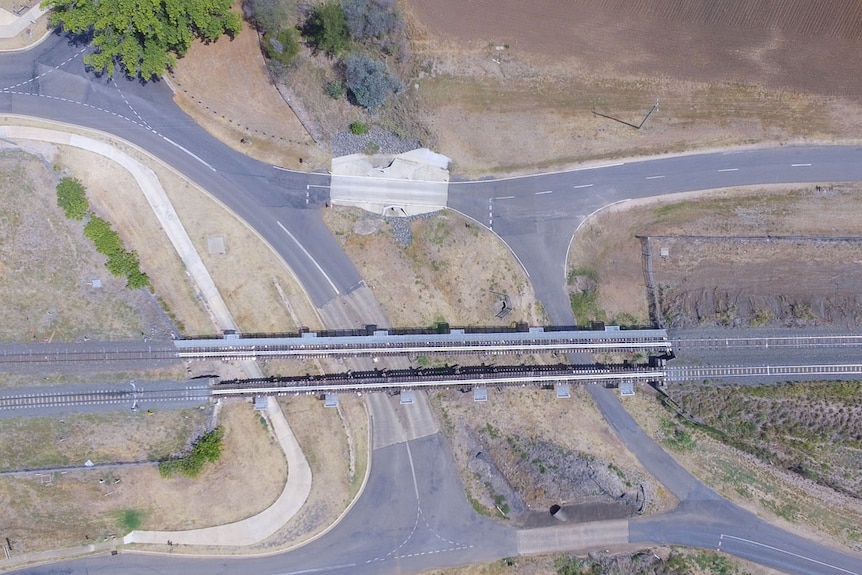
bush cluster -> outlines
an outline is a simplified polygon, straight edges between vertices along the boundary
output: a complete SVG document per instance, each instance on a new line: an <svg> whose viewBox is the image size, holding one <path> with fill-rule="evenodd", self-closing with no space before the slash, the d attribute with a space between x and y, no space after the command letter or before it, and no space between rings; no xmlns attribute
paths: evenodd
<svg viewBox="0 0 862 575"><path fill-rule="evenodd" d="M110 223L91 213L86 195L86 189L78 179L66 177L61 179L56 188L58 206L64 210L66 217L75 220L80 221L89 215L89 219L84 228L84 235L93 242L98 252L108 257L106 265L111 274L120 277L127 277L127 288L136 289L151 286L148 276L141 271L137 253L126 251L119 236L111 227Z"/></svg>
<svg viewBox="0 0 862 575"><path fill-rule="evenodd" d="M372 111L384 103L389 96L404 88L402 84L396 77L389 74L384 63L364 54L353 52L344 59L344 70L347 88L355 103Z"/></svg>
<svg viewBox="0 0 862 575"><path fill-rule="evenodd" d="M224 432L223 428L219 426L199 438L194 444L190 452L185 456L160 463L159 468L160 474L166 478L178 474L188 477L194 477L198 476L207 462L216 462L220 457L222 452Z"/></svg>
<svg viewBox="0 0 862 575"><path fill-rule="evenodd" d="M128 288L136 289L150 286L149 277L140 270L140 265L137 253L125 250L118 233L112 229L110 223L95 215L91 214L90 218L84 228L84 233L94 244L98 252L104 254L108 259L105 265L112 275L120 277L126 277Z"/></svg>
<svg viewBox="0 0 862 575"><path fill-rule="evenodd" d="M61 179L56 188L58 206L63 209L67 218L80 221L89 213L89 205L84 187L80 181L74 178L65 177Z"/></svg>

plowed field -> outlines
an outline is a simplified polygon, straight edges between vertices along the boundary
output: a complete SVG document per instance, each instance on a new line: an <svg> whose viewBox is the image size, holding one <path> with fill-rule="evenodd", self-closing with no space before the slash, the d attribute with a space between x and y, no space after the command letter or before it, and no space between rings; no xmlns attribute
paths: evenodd
<svg viewBox="0 0 862 575"><path fill-rule="evenodd" d="M698 81L719 80L762 83L775 87L800 89L807 92L857 97L862 91L862 58L858 58L862 44L862 3L857 0L722 0L718 1L668 0L532 0L528 4L520 0L411 0L407 6L427 32L477 47L487 43L563 59L574 58L591 71L612 74L658 75Z"/></svg>

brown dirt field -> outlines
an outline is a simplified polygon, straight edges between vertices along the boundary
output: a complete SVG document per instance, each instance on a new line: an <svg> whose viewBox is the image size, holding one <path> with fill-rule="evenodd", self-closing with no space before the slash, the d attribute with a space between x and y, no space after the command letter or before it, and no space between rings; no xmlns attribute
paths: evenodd
<svg viewBox="0 0 862 575"><path fill-rule="evenodd" d="M396 243L390 226L382 219L357 209L336 207L323 212L323 220L333 232L358 269L392 324L397 327L427 326L442 322L453 326L480 325L510 325L514 322L525 322L531 325L540 325L544 320L542 311L537 308L532 290L522 269L506 246L480 226L452 211L440 212L412 222L413 242L404 249ZM508 295L512 312L502 320L494 317L501 307L499 293Z"/></svg>
<svg viewBox="0 0 862 575"><path fill-rule="evenodd" d="M581 226L570 249L568 265L570 270L577 268L594 270L598 277L598 305L610 318L625 313L633 316L642 323L648 323L647 298L641 260L641 247L636 235L755 235L862 236L862 228L854 214L858 213L860 198L858 185L838 184L817 191L814 186L778 186L732 189L624 203L599 213ZM738 312L734 319L753 321L758 307L774 311L770 321L792 323L805 317L793 318L789 308L782 308L775 302L785 293L798 296L798 304L811 306L812 315L808 321L847 323L855 309L853 289L827 307L836 292L836 282L851 281L856 266L847 267L845 257L858 258L852 249L829 244L788 252L786 247L746 246L735 249L712 246L708 251L721 259L708 262L701 259L708 253L702 250L690 255L692 245L679 255L674 247L666 263L658 255L663 243L658 239L653 241L655 266L662 271L655 281L687 294L687 300L677 299L667 313L672 317L684 310L693 314L686 321L697 322L697 314L709 321L719 321L723 303L729 298L737 300ZM735 271L731 285L726 266L757 266L756 278L771 277L771 282L756 282L745 289L738 289L739 274ZM799 277L805 266L819 266L816 276ZM813 260L790 261L794 253ZM685 292L682 282L696 288ZM696 268L689 267L699 260ZM804 284L798 291L794 286Z"/></svg>
<svg viewBox="0 0 862 575"><path fill-rule="evenodd" d="M695 429L687 429L695 440L695 448L688 450L670 450L676 459L702 481L732 501L783 528L830 546L842 546L862 553L862 501L848 497L799 476L759 462L755 457L728 446ZM670 420L670 415L649 395L641 394L625 400L626 407L641 427L660 444L663 440L662 422Z"/></svg>
<svg viewBox="0 0 862 575"><path fill-rule="evenodd" d="M800 30L798 25L811 22L807 2L792 2L776 11L776 22L758 22L768 15L766 2L744 3L744 9L733 9L740 2L729 0L719 3L727 12L705 21L696 4L667 0L634 2L566 3L544 0L525 6L515 0L463 2L406 2L418 74L409 96L419 98L420 117L435 136L440 151L454 159L456 172L473 177L488 174L533 172L540 168L560 167L594 158L621 157L792 139L857 139L861 122L858 77L846 78L843 59L859 52L858 30L836 26L834 32ZM637 125L658 99L661 107L640 130L592 114L597 111ZM848 1L829 3L834 22L857 6ZM749 17L750 26L738 26L733 17Z"/></svg>
<svg viewBox="0 0 862 575"><path fill-rule="evenodd" d="M316 145L295 114L273 85L260 50L257 32L244 23L242 32L232 40L225 38L209 44L196 41L185 56L179 60L169 77L175 89L175 102L213 135L240 152L277 165L298 169L320 167L328 164L328 156L325 150Z"/></svg>
<svg viewBox="0 0 862 575"><path fill-rule="evenodd" d="M11 539L17 554L86 544L124 535L117 516L124 509L142 511L141 529L185 529L221 524L253 515L270 505L282 491L286 476L285 459L272 433L260 423L259 416L247 402L236 401L223 404L219 422L225 427L225 442L221 460L207 467L197 479L180 477L163 480L155 466L113 471L97 470L54 474L49 485L43 485L43 479L35 476L0 478L0 499L6 520L5 535ZM249 498L248 477L255 477L255 495ZM219 485L218 503L213 504L212 485ZM86 432L101 431L100 427L88 427Z"/></svg>

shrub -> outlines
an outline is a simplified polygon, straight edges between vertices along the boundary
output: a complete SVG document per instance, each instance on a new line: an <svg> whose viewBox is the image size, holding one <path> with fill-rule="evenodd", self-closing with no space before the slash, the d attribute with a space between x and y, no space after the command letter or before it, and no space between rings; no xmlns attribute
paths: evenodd
<svg viewBox="0 0 862 575"><path fill-rule="evenodd" d="M78 179L65 177L61 179L56 188L58 206L63 209L67 218L80 221L85 217L89 210L89 206L84 187Z"/></svg>
<svg viewBox="0 0 862 575"><path fill-rule="evenodd" d="M349 126L351 133L355 135L361 135L367 133L368 129L367 125L365 123L357 121L353 121Z"/></svg>
<svg viewBox="0 0 862 575"><path fill-rule="evenodd" d="M150 286L149 277L140 270L139 258L136 253L126 251L118 234L111 227L110 223L97 216L92 215L84 228L84 233L94 244L97 251L108 258L105 265L112 275L127 278L127 287L134 289Z"/></svg>
<svg viewBox="0 0 862 575"><path fill-rule="evenodd" d="M198 476L207 462L214 462L219 459L222 451L224 433L223 428L219 426L199 438L194 444L190 452L183 457L162 462L159 466L160 474L165 478L170 477L178 473L188 477L194 477Z"/></svg>
<svg viewBox="0 0 862 575"><path fill-rule="evenodd" d="M396 8L395 0L341 0L341 6L351 35L355 40L382 39L396 32L399 26L399 18Z"/></svg>
<svg viewBox="0 0 862 575"><path fill-rule="evenodd" d="M385 102L390 95L401 89L402 83L388 73L383 62L376 60L366 55L353 52L344 59L344 66L347 88L356 103L370 110L374 110Z"/></svg>
<svg viewBox="0 0 862 575"><path fill-rule="evenodd" d="M282 64L287 65L293 61L299 53L300 49L299 41L297 31L292 28L286 28L279 31L274 35L267 34L263 36L262 43L263 51L267 58L274 60Z"/></svg>
<svg viewBox="0 0 862 575"><path fill-rule="evenodd" d="M246 19L250 23L260 32L266 34L275 34L285 25L289 22L295 9L295 4L293 0L243 0L243 13Z"/></svg>
<svg viewBox="0 0 862 575"><path fill-rule="evenodd" d="M337 100L344 96L346 89L341 81L335 80L327 83L324 89L326 94L332 98Z"/></svg>
<svg viewBox="0 0 862 575"><path fill-rule="evenodd" d="M345 16L340 4L337 0L330 0L314 8L303 30L304 35L308 38L315 49L331 56L337 56L348 49L350 37Z"/></svg>

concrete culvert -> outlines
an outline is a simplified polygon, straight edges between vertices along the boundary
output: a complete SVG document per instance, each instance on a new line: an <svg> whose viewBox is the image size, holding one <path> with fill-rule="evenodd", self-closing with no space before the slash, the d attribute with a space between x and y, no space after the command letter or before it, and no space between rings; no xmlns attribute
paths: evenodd
<svg viewBox="0 0 862 575"><path fill-rule="evenodd" d="M551 516L558 520L562 522L568 521L568 518L565 512L560 505L555 504L551 506L549 511Z"/></svg>

